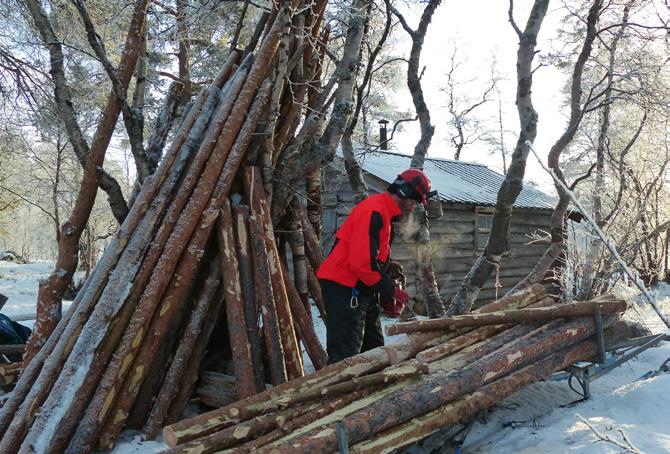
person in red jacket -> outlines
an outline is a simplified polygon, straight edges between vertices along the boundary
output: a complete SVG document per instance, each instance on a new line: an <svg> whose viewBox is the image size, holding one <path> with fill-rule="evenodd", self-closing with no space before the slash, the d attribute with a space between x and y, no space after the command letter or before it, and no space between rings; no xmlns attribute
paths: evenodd
<svg viewBox="0 0 670 454"><path fill-rule="evenodd" d="M365 351L384 345L380 320L381 306L398 315L409 299L409 295L389 277L389 266L398 267L394 262L391 266L390 255L393 238L392 224L403 214L414 211L418 202L426 205L426 198L432 196L430 181L423 172L417 169L408 169L400 174L384 193L372 195L356 205L336 234L336 241L330 253L319 268L317 274L319 278L327 313L327 351L330 364Z"/></svg>

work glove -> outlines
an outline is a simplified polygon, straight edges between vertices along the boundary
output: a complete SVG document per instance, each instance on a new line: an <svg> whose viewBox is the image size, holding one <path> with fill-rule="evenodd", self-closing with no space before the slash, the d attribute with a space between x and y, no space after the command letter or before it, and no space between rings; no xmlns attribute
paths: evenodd
<svg viewBox="0 0 670 454"><path fill-rule="evenodd" d="M399 317L409 300L409 294L403 289L399 285L394 287L393 297L390 299L381 301L381 306L384 311L391 316L395 317Z"/></svg>

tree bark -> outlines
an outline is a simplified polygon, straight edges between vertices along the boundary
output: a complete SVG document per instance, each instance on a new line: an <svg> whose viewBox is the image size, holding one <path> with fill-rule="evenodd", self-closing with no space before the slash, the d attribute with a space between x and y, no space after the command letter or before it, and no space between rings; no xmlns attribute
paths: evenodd
<svg viewBox="0 0 670 454"><path fill-rule="evenodd" d="M311 226L318 244L318 240L320 236L322 224L322 204L321 187L322 183L321 168L317 168L307 173L306 178L306 184L307 202L305 210L306 212L307 218Z"/></svg>
<svg viewBox="0 0 670 454"><path fill-rule="evenodd" d="M288 277L288 270L282 262L281 264L285 287L286 287L291 310L297 333L304 346L310 358L315 369L320 371L327 363L327 355L315 332L311 317L307 315L309 308L305 309L301 303L299 295L293 284Z"/></svg>
<svg viewBox="0 0 670 454"><path fill-rule="evenodd" d="M607 70L607 84L603 95L605 102L600 113L600 127L597 142L595 176L593 192L593 218L600 229L604 228L603 201L603 193L605 157L605 143L608 138L610 123L612 100L611 102L612 93L615 88L614 80L616 72L616 62L617 46L626 29L630 6L634 2L630 1L624 7L620 28L609 46L609 60ZM599 239L592 233L593 237L589 240L585 255L582 282L578 289L577 298L585 300L594 297L594 281L597 271L597 260L603 250Z"/></svg>
<svg viewBox="0 0 670 454"><path fill-rule="evenodd" d="M317 420L342 408L361 398L370 393L367 389L353 392L347 395L341 396L323 403L319 407L300 416L286 421L277 429L252 441L236 447L230 450L224 451L225 454L230 454L255 453L262 447L286 435L310 422Z"/></svg>
<svg viewBox="0 0 670 454"><path fill-rule="evenodd" d="M291 146L285 151L275 167L275 178L281 176L283 185L275 185L271 215L273 223L278 222L291 199L291 188L309 172L321 167L322 164L332 161L343 133L353 111L352 95L355 83L355 75L359 60L368 0L352 0L351 15L349 22L342 56L335 70L335 76L338 83L331 115L324 130L316 138L314 128L318 131L323 120L321 112L314 112L305 122L298 137Z"/></svg>
<svg viewBox="0 0 670 454"><path fill-rule="evenodd" d="M447 337L434 333L424 333L410 336L398 343L374 349L325 367L315 373L282 384L225 407L184 420L164 428L163 433L165 442L172 447L224 429L241 421L245 421L259 415L279 409L279 400L295 394L321 388L330 384L341 382L359 376L378 371L392 364L396 364L414 356L419 351L429 346L436 345Z"/></svg>
<svg viewBox="0 0 670 454"><path fill-rule="evenodd" d="M50 364L48 375L44 374L46 380L52 380L60 368L60 375L33 426L49 424L49 429L58 424L57 435L50 440L54 444L66 442L71 430L69 425L78 423L77 417L87 403L98 382L131 315L133 305L153 271L167 237L162 240L154 237L154 249L145 250L161 220L165 224L174 205L175 188L191 158L192 151L204 130L217 98L220 87L212 87L200 96L197 105L202 106L202 116L196 120L201 108L194 108L183 126L183 132L177 135L169 153L155 177L145 182L131 213L137 212L137 218L123 224L121 231L127 236L120 243L121 249L115 254L123 254L119 261L124 266L117 266L110 275L103 294L88 294L81 310L77 312L76 322L68 327L69 338L78 340L75 346L62 341L58 346L58 359L68 354L70 348L74 352L65 364ZM81 380L76 386L81 386L75 395L68 394L73 400L61 421L47 417L53 409L65 404L63 394L73 386L72 379ZM115 265L116 261L103 267L100 278L105 279ZM92 368L85 376L75 373L82 368ZM48 387L39 387L40 398L46 397L42 393L48 392ZM110 318L114 323L107 331L100 327L109 324ZM226 71L231 67L230 60L221 72ZM96 363L91 363L94 357L91 351L96 351ZM170 229L159 229L163 233L170 234ZM95 305L93 313L89 315L90 311L89 305ZM128 295L128 281L133 283ZM172 227L173 221L166 224ZM115 255L113 261L120 257Z"/></svg>
<svg viewBox="0 0 670 454"><path fill-rule="evenodd" d="M403 387L349 415L342 422L350 444L356 444L376 434L434 410L452 400L475 391L482 386L511 373L520 368L551 355L561 348L568 348L593 334L594 330L590 319L580 319L548 330L531 337L520 339L459 370L452 370ZM289 439L260 451L277 453L302 451L307 452L333 452L337 450L336 427L331 423L311 433Z"/></svg>
<svg viewBox="0 0 670 454"><path fill-rule="evenodd" d="M304 375L301 358L293 325L290 307L282 274L281 261L278 253L267 201L262 185L261 174L257 167L250 167L246 169L244 178L245 192L251 206L252 212L255 212L265 231L264 240L265 240L272 290L279 326L287 375L288 379L294 379Z"/></svg>
<svg viewBox="0 0 670 454"><path fill-rule="evenodd" d="M232 224L232 214L228 201L222 204L221 213L219 217L219 225L217 230L223 280L225 290L226 308L229 335L236 382L237 396L241 399L257 393L259 391L256 387L253 369L253 362L251 345L247 336L248 331L245 317L240 275L238 271L238 263Z"/></svg>
<svg viewBox="0 0 670 454"><path fill-rule="evenodd" d="M202 403L213 408L219 408L232 403L238 401L236 387L235 377L221 373L212 371L204 371L200 374L199 383L196 389L196 394Z"/></svg>
<svg viewBox="0 0 670 454"><path fill-rule="evenodd" d="M247 332L247 337L249 340L253 362L253 369L255 380L256 388L259 392L265 390L265 383L263 363L261 353L261 344L258 323L258 308L256 304L256 293L254 282L253 257L251 248L248 222L249 218L249 207L241 205L236 208L236 219L235 238L238 255L240 278L244 303L244 309Z"/></svg>
<svg viewBox="0 0 670 454"><path fill-rule="evenodd" d="M318 236L309 217L309 214L305 208L300 204L296 203L295 206L299 216L305 243L305 251L309 264L314 270L318 269L325 259L325 257L320 246Z"/></svg>
<svg viewBox="0 0 670 454"><path fill-rule="evenodd" d="M561 370L577 362L590 360L595 357L598 348L596 342L589 340L559 351L546 358L523 368L441 407L433 411L385 431L351 447L351 451L357 453L367 453L390 452L415 443L425 438L432 433L440 429L463 421L467 421L479 411L484 410L500 402L527 385L549 378L553 373ZM623 338L625 335L618 325L611 329L612 333L608 333L611 340Z"/></svg>
<svg viewBox="0 0 670 454"><path fill-rule="evenodd" d="M416 30L411 29L402 15L393 7L393 11L412 40L407 72L407 83L420 124L421 136L415 147L409 167L423 169L426 155L430 146L435 128L431 123L430 112L425 100L421 84L419 70L420 58L426 34L434 13L440 4L442 0L430 0L422 13L419 24ZM420 226L417 238L417 280L421 283L421 287L428 314L430 318L440 317L445 314L445 309L438 289L432 262L432 252L430 244L430 236L427 216L424 207L418 206L414 214L418 218ZM400 317L412 317L411 312L408 308Z"/></svg>
<svg viewBox="0 0 670 454"><path fill-rule="evenodd" d="M182 84L178 82L172 82L170 85L162 107L154 124L152 133L148 140L145 152L151 168L155 169L160 161L164 147L168 137L169 132L174 122L181 97L183 93Z"/></svg>
<svg viewBox="0 0 670 454"><path fill-rule="evenodd" d="M300 203L296 199L293 203L294 207L292 211L291 218L288 228L289 232L288 237L289 244L291 248L291 253L293 265L295 288L304 306L307 315L311 322L311 312L309 302L309 290L307 280L307 260L305 254L305 241L299 219L296 212L299 207L294 206Z"/></svg>
<svg viewBox="0 0 670 454"><path fill-rule="evenodd" d="M220 205L227 197L235 175L257 127L262 113L267 105L267 91L261 88L256 96L257 89L263 79L269 60L263 61L269 55L262 55L262 49L261 54L252 68L236 101L236 109L232 111L224 126L220 137L189 201L181 215L172 235L165 247L168 254L162 256L154 271L154 275L161 275L161 263L165 266L164 276L172 276L170 269L175 270L170 289L166 289L165 285L160 278L150 281L138 305L137 315L131 322L131 327L146 326L146 319L138 310L146 308L148 315L155 311L159 297L163 299L158 313L159 317L152 322L151 336L139 349L134 347L141 337L130 333L134 330L129 327L123 338L131 348L126 352L118 348L107 371L114 371L115 381L119 379L120 366L130 359L134 363L118 396L112 419L107 419L99 443L103 446L111 447L122 428L129 411L136 397L140 385L148 373L145 364L149 364L167 332L170 321L174 316L175 308L186 296L187 286L181 285L181 281L190 282L199 268L206 244L218 215ZM176 258L180 244L185 252L181 257L176 268L171 263L170 253ZM102 380L99 389L101 396L106 388ZM96 406L89 406L90 410L95 411Z"/></svg>
<svg viewBox="0 0 670 454"><path fill-rule="evenodd" d="M142 252L150 237L143 236L152 234L155 222L160 218L167 197L190 153L190 148L185 145L189 131L197 129L196 117L208 97L208 90L203 90L189 116L184 122L182 129L175 138L169 152L156 173L144 186L137 202L130 211L126 219L114 236L97 266L78 294L70 310L60 322L44 347L27 366L11 397L5 404L0 414L0 431L4 436L1 444L17 442L18 437L22 437L28 423L35 411L46 399L56 375L64 365L65 359L74 346L66 342L60 342L60 338L67 339L84 338L84 334L79 333L98 299L107 297L103 290L107 285L111 292L119 290L118 284L114 284L116 277L123 286L133 279L134 270L130 267L108 277L119 261L132 263ZM103 308L119 297L117 293L109 293L111 297L98 307ZM146 215L153 212L154 217Z"/></svg>
<svg viewBox="0 0 670 454"><path fill-rule="evenodd" d="M290 421L301 416L310 411L314 410L319 404L313 404L284 410L264 415L259 415L248 421L243 422L233 427L228 428L209 435L175 447L167 451L166 454L191 453L201 453L203 454L217 452L253 439L258 436L263 435L283 425L286 421Z"/></svg>
<svg viewBox="0 0 670 454"><path fill-rule="evenodd" d="M565 180L559 162L561 154L572 141L581 123L583 117L582 100L582 82L583 70L592 50L593 43L597 36L597 24L603 0L595 0L590 8L587 20L587 30L583 45L574 67L571 80L570 103L570 117L567 127L551 148L547 158L549 166L565 184ZM552 265L565 260L566 248L565 241L566 237L565 230L565 215L569 206L569 199L559 184L555 184L559 199L550 219L551 231L551 245L543 255L528 276L514 287L521 288L526 285L541 282ZM584 102L585 107L590 100Z"/></svg>
<svg viewBox="0 0 670 454"><path fill-rule="evenodd" d="M275 306L267 255L264 231L262 225L261 214L252 209L249 218L249 232L251 248L253 256L255 289L263 320L263 331L268 358L268 363L272 384L277 385L287 381L286 367L284 361L284 355L277 313Z"/></svg>
<svg viewBox="0 0 670 454"><path fill-rule="evenodd" d="M600 310L604 314L611 314L626 311L627 303L622 300L607 301L599 300L595 301L564 304L550 307L502 311L483 314L468 314L437 319L400 323L393 325L387 325L385 331L388 336L403 333L411 333L438 330L452 330L465 327L475 327L514 323L523 323L537 321L547 321L560 318L594 315L596 310Z"/></svg>
<svg viewBox="0 0 670 454"><path fill-rule="evenodd" d="M307 271L308 285L310 293L317 307L320 316L325 323L327 315L326 313L325 306L322 294L320 284L316 275L312 267L307 263Z"/></svg>
<svg viewBox="0 0 670 454"><path fill-rule="evenodd" d="M465 348L469 347L483 340L494 336L506 330L511 328L507 325L495 325L475 329L467 332L442 344L424 350L416 355L416 359L428 363L437 361ZM518 307L545 307L556 303L553 297L546 297L533 303L510 304L506 309L514 309Z"/></svg>
<svg viewBox="0 0 670 454"><path fill-rule="evenodd" d="M190 78L189 39L189 29L187 19L187 8L188 2L185 0L176 0L176 10L177 14L176 18L178 42L178 57L179 79L183 86L181 100L180 104L185 105L190 99L192 95L192 90Z"/></svg>
<svg viewBox="0 0 670 454"><path fill-rule="evenodd" d="M345 168L353 193L354 203L358 204L368 196L368 188L366 184L360 167L355 157L352 137L353 131L348 130L342 135L341 144L344 158Z"/></svg>
<svg viewBox="0 0 670 454"><path fill-rule="evenodd" d="M350 380L351 378L377 372L393 364L398 364L417 355L421 351L456 337L453 333L449 335L442 335L437 332L408 335L396 343L371 350L328 366L314 373L293 381L285 383L225 407L184 420L165 428L163 432L165 442L173 447L218 431L261 414L276 410L281 400L289 398L294 395L321 389L325 386ZM522 305L536 300L546 293L542 285L533 285L523 291L503 298L478 310L484 312L499 310L510 305Z"/></svg>
<svg viewBox="0 0 670 454"><path fill-rule="evenodd" d="M213 301L208 310L203 324L193 348L189 356L178 386L178 390L175 396L171 401L165 418L164 423L173 423L180 419L183 411L192 393L200 371L200 366L206 353L206 348L209 342L213 329L220 319L220 315L224 304L223 291L223 287L219 285Z"/></svg>
<svg viewBox="0 0 670 454"><path fill-rule="evenodd" d="M215 265L210 268L209 274L199 293L195 297L194 305L183 333L179 341L177 349L155 400L149 416L143 428L143 432L151 439L155 439L161 428L164 421L171 402L178 393L180 380L185 373L189 358L193 356L198 335L203 328L208 312L215 303L216 293L220 285L221 273L219 267Z"/></svg>
<svg viewBox="0 0 670 454"><path fill-rule="evenodd" d="M532 62L534 58L538 34L548 7L548 0L535 0L524 31L522 32L514 25L520 40L517 56L517 89L516 102L521 125L521 131L505 178L498 193L491 231L487 246L462 282L447 311L447 315L459 315L469 311L477 297L481 288L492 272L498 266L503 255L508 249L508 239L513 205L523 186L523 180L529 148L525 141L533 142L537 134L537 113L533 106L531 97L532 79Z"/></svg>
<svg viewBox="0 0 670 454"><path fill-rule="evenodd" d="M79 125L77 121L64 68L64 57L61 44L54 31L44 10L39 2L35 0L28 0L26 3L44 43L48 47L50 56L50 71L54 84L54 95L58 114L65 127L69 140L80 163L84 169L90 153L89 145L84 138ZM118 182L100 166L97 170L97 184L107 194L112 214L120 225L129 211Z"/></svg>

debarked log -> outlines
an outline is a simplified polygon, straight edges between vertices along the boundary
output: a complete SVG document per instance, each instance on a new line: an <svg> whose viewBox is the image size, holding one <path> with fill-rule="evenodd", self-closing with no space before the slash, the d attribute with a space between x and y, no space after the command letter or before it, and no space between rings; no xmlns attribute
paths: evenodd
<svg viewBox="0 0 670 454"><path fill-rule="evenodd" d="M386 334L390 335L438 330L451 330L466 327L477 327L481 326L551 320L568 317L576 317L594 315L597 309L603 314L610 314L624 312L628 304L622 300L613 301L592 301L564 304L549 307L533 308L491 312L483 314L468 314L436 319L399 323L392 325L387 325L385 329Z"/></svg>

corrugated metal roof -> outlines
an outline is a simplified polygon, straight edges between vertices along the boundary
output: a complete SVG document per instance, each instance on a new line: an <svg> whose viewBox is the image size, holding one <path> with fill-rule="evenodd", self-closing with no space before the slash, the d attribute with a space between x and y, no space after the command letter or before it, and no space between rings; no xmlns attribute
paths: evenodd
<svg viewBox="0 0 670 454"><path fill-rule="evenodd" d="M461 161L427 157L424 164L424 171L430 179L432 184L432 189L437 190L441 200L448 202L495 206L498 192L505 177L483 165ZM411 156L388 152L370 152L358 159L363 170L389 183L393 181L399 173L408 168L410 164ZM554 201L550 196L526 184L517 198L514 207L523 208L554 209Z"/></svg>

